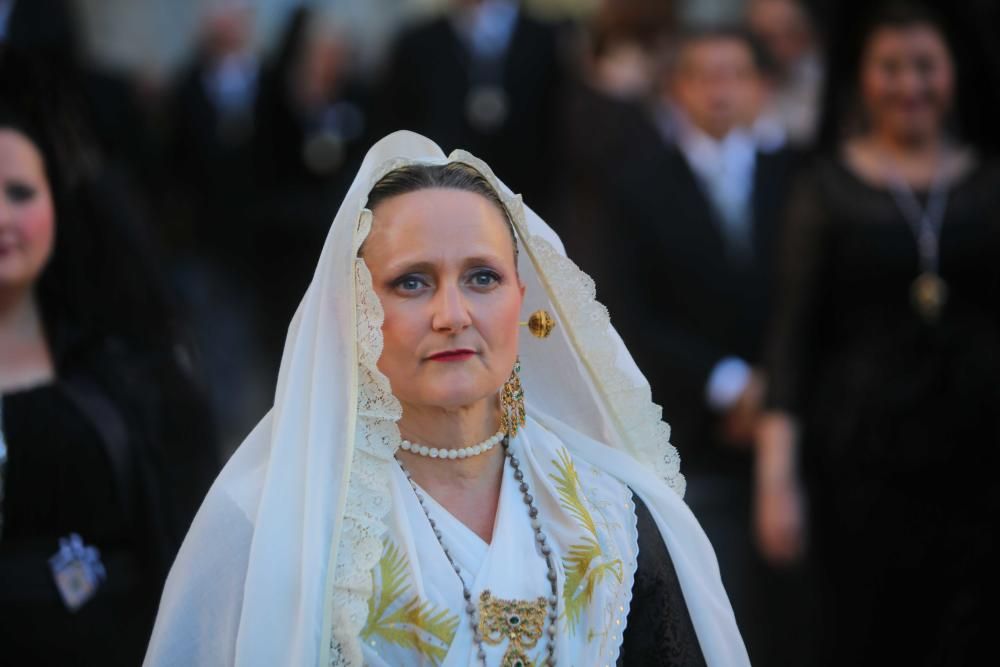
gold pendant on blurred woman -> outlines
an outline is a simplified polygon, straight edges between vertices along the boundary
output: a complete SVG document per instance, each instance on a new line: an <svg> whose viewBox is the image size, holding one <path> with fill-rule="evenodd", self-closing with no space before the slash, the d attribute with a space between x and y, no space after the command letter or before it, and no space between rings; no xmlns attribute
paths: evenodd
<svg viewBox="0 0 1000 667"><path fill-rule="evenodd" d="M937 274L933 272L923 272L913 282L911 288L911 300L916 311L925 321L936 322L940 317L948 298L948 287L945 281Z"/></svg>

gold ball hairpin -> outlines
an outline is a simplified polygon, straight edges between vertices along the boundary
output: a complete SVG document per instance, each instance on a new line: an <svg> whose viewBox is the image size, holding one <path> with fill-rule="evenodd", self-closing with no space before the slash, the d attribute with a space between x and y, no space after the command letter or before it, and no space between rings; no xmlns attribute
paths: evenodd
<svg viewBox="0 0 1000 667"><path fill-rule="evenodd" d="M555 327L556 322L552 316L545 310L537 310L530 315L528 321L519 323L521 326L527 326L531 334L540 339L547 338Z"/></svg>

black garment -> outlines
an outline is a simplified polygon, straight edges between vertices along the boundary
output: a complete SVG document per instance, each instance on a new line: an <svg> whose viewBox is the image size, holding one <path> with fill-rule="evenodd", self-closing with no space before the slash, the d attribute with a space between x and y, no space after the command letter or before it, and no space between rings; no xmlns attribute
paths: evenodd
<svg viewBox="0 0 1000 667"><path fill-rule="evenodd" d="M272 217L265 189L260 186L268 155L262 155L257 105L246 99L246 106L225 113L215 102L206 81L213 67L207 55L202 54L181 74L172 93L165 125L164 165L169 165L160 188L158 218L173 250L172 279L203 356L204 373L227 451L231 451L269 404L268 397L273 393L268 368L277 361L265 357L277 335L274 320L285 318L283 306L274 314L270 290L276 290L279 300L285 296L285 270L273 274L274 262L295 268L293 281L302 284L300 267L309 265L311 259L284 254L303 250L298 241L300 227L275 232L278 225L294 218L297 224L303 219L293 212L277 221Z"/></svg>
<svg viewBox="0 0 1000 667"><path fill-rule="evenodd" d="M360 81L346 78L331 89L323 102L312 109L302 109L293 98L294 77L302 75L291 65L281 68L277 65L268 69L262 78L260 95L257 104L256 154L262 158L258 171L259 183L270 193L290 197L299 193L314 200L323 195L324 214L329 214L324 221L326 227L350 185L372 140L369 113L368 91Z"/></svg>
<svg viewBox="0 0 1000 667"><path fill-rule="evenodd" d="M4 505L5 526L0 549L9 550L23 539L46 540L50 548L73 530L102 546L113 547L126 545L130 542L131 508L123 506L112 465L96 428L68 394L63 383L54 383L5 395L3 429L10 446L7 480L7 496ZM81 504L77 499L88 499Z"/></svg>
<svg viewBox="0 0 1000 667"><path fill-rule="evenodd" d="M3 429L8 447L3 533L0 537L0 663L15 665L118 665L132 667L141 663L167 571L196 506L214 472L209 426L191 396L192 387L156 367L153 361L106 352L83 363L67 364L65 374L53 383L3 396ZM108 576L94 597L74 614L66 610L51 577L48 561L59 549L59 539L77 532L86 544L98 547Z"/></svg>
<svg viewBox="0 0 1000 667"><path fill-rule="evenodd" d="M638 548L637 568L632 589L632 600L622 645L617 663L619 667L651 666L660 667L703 667L705 662L671 558L655 522L645 505L637 495L633 494L637 518Z"/></svg>
<svg viewBox="0 0 1000 667"><path fill-rule="evenodd" d="M771 354L771 405L800 417L803 423L803 456L817 569L825 575L829 640L824 652L830 664L975 665L973 648L985 639L986 606L996 594L998 488L995 479L1000 429L1000 169L995 165L979 166L951 188L940 241L941 273L951 292L939 323L925 323L911 306L910 288L919 271L916 240L890 193L863 182L839 161L824 159L802 178L791 206L783 293Z"/></svg>
<svg viewBox="0 0 1000 667"><path fill-rule="evenodd" d="M53 61L56 67L63 68L72 67L79 51L79 32L77 28L78 20L72 4L64 0L14 0L8 19L5 38L0 45L27 51L37 51Z"/></svg>
<svg viewBox="0 0 1000 667"><path fill-rule="evenodd" d="M548 200L556 117L555 103L562 75L556 26L533 19L520 10L507 49L498 61L489 63L475 61L447 15L416 26L403 33L395 44L376 109L382 116L378 123L382 134L401 129L413 130L431 138L447 153L456 148L465 149L487 162L500 178L516 192L522 193L534 209L543 211ZM479 84L498 85L506 93L509 113L497 127L485 128L472 123L466 109L470 93Z"/></svg>
<svg viewBox="0 0 1000 667"><path fill-rule="evenodd" d="M173 226L187 224L191 229L170 229L177 244L188 243L191 251L228 264L229 268L242 269L252 263L250 248L256 232L249 224L259 202L257 187L261 160L258 154L256 106L251 100L245 108L223 113L210 94L207 82L212 70L208 58L201 54L178 78L170 98L165 159L172 169L165 176L181 201L165 201L173 213L165 222Z"/></svg>
<svg viewBox="0 0 1000 667"><path fill-rule="evenodd" d="M567 254L584 272L593 275L600 270L607 248L602 236L609 233L608 223L617 219L614 204L614 189L609 178L609 167L627 163L634 155L636 146L646 146L660 141L660 135L639 102L615 98L593 87L583 80L577 79L568 84L560 106L561 121L557 133L559 167L550 174L556 194L553 211L547 220L563 241Z"/></svg>
<svg viewBox="0 0 1000 667"><path fill-rule="evenodd" d="M0 653L13 664L51 665L62 664L139 665L156 610L158 580L151 576L136 544L135 507L124 503L109 455L94 424L70 397L63 382L4 396L4 428L9 448L3 534L0 549ZM80 534L86 544L99 547L109 577L96 596L75 614L66 610L51 579L47 560L59 550L59 540L73 532ZM134 486L138 482L134 472L127 481Z"/></svg>
<svg viewBox="0 0 1000 667"><path fill-rule="evenodd" d="M728 253L722 225L694 173L678 149L659 142L622 165L617 187L617 218L604 230L606 265L600 269L598 299L608 306L614 322L651 385L655 402L662 406L688 475L705 474L746 476L750 462L749 453L720 442L718 418L706 405L706 386L713 367L726 356L735 355L754 365L760 361L773 278L774 242L794 157L784 152L757 155L752 198L752 258L741 262Z"/></svg>
<svg viewBox="0 0 1000 667"><path fill-rule="evenodd" d="M260 157L257 170L259 196L246 221L255 232L250 247L254 270L247 272L259 317L253 325L262 346L264 377L276 377L289 321L310 281L331 222L372 141L368 88L345 71L327 81L323 97L307 106L295 97L299 82L307 73L314 10L301 6L292 14L274 60L269 63L262 76L256 107L255 155Z"/></svg>

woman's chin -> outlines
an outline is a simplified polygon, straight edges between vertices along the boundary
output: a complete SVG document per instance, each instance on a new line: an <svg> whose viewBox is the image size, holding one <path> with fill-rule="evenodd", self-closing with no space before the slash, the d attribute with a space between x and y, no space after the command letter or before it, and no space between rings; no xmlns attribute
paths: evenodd
<svg viewBox="0 0 1000 667"><path fill-rule="evenodd" d="M463 385L459 383L432 388L423 393L419 402L429 407L439 408L445 410L454 410L468 407L493 396L497 392L486 390L480 385Z"/></svg>

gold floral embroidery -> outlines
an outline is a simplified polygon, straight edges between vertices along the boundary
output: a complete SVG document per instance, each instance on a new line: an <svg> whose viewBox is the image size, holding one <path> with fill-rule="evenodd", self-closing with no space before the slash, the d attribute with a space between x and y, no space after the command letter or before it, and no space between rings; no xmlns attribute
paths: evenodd
<svg viewBox="0 0 1000 667"><path fill-rule="evenodd" d="M485 590L480 594L479 607L479 630L485 643L495 646L507 639L509 644L501 662L501 667L533 667L534 663L529 659L527 652L535 647L542 635L547 609L547 601L545 597L539 597L533 601L507 600L493 597L489 590Z"/></svg>
<svg viewBox="0 0 1000 667"><path fill-rule="evenodd" d="M623 566L621 559L609 560L605 556L597 525L586 505L578 474L570 454L564 448L559 451L559 461L552 461L559 474L549 475L556 484L561 504L587 532L580 544L571 545L563 560L566 576L563 593L565 604L565 615L570 631L574 632L584 609L592 600L595 588L609 572L621 583L624 575Z"/></svg>
<svg viewBox="0 0 1000 667"><path fill-rule="evenodd" d="M438 610L429 602L422 602L416 594L406 600L410 587L406 580L408 561L405 554L388 539L378 566L380 581L377 593L368 600L369 611L367 621L360 635L366 641L375 636L388 643L415 650L435 665L439 665L446 655L458 626L459 618L446 609ZM405 603L396 605L403 598Z"/></svg>

